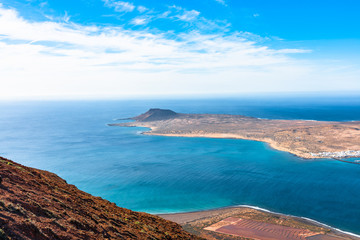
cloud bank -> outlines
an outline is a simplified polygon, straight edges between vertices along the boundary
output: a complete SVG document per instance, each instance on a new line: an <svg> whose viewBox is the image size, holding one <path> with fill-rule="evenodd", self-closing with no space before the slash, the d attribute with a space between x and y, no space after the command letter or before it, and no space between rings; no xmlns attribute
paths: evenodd
<svg viewBox="0 0 360 240"><path fill-rule="evenodd" d="M273 49L255 42L257 38L248 33L218 34L209 34L196 31L175 35L170 32L156 32L149 30L131 30L113 26L87 26L71 22L69 17L66 22L44 21L32 21L24 19L15 9L7 9L0 5L0 65L2 93L0 98L29 98L33 97L54 98L119 98L133 96L199 94L239 94L246 92L291 91L318 90L323 89L332 90L329 82L338 80L339 74L350 87L356 83L353 77L354 72L335 69L332 65L320 66L306 60L297 60L290 55L309 52L299 49ZM118 12L133 11L136 7L127 2L106 0L105 3ZM198 17L200 12L188 11L178 19L185 21ZM144 24L141 18L133 24Z"/></svg>

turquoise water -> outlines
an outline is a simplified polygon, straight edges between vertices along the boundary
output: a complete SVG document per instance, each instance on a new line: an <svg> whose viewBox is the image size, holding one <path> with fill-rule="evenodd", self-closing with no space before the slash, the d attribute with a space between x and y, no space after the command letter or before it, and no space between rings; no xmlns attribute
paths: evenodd
<svg viewBox="0 0 360 240"><path fill-rule="evenodd" d="M360 120L360 98L296 100L298 99L271 99L250 98L226 100L119 101L45 102L0 102L0 155L9 158L26 165L55 172L80 189L115 202L120 206L139 211L154 213L176 212L200 210L243 204L255 206L278 212L310 218L350 232L360 233L360 165L350 164L327 159L314 161L303 160L290 154L271 149L264 143L244 140L166 137L141 135L142 128L132 128L110 127L105 124L117 122L113 119L138 115L151 107L169 108L179 112L198 113L219 113L242 114L264 118L289 119L338 120L340 121Z"/></svg>

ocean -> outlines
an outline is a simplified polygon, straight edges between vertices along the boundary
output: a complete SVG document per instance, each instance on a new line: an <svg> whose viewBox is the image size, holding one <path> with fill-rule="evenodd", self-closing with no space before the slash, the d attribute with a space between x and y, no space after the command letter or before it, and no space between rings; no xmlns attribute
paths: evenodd
<svg viewBox="0 0 360 240"><path fill-rule="evenodd" d="M342 230L360 234L360 165L350 164L329 159L315 160L305 160L284 152L271 149L266 143L244 140L170 137L141 135L145 128L110 127L106 124L120 122L115 119L135 116L145 112L150 108L165 108L184 113L206 113L239 114L262 118L277 119L297 119L339 121L360 120L360 97L309 97L305 98L257 97L244 97L227 99L147 100L69 101L16 101L0 102L0 155L25 165L54 172L82 190L109 200L122 207L152 213L169 213L202 210L239 205L249 205L273 211L312 219Z"/></svg>

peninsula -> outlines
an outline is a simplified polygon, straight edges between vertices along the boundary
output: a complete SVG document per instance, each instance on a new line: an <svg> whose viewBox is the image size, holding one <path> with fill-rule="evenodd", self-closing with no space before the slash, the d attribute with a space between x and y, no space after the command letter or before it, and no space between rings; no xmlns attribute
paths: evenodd
<svg viewBox="0 0 360 240"><path fill-rule="evenodd" d="M185 114L163 109L153 108L143 114L128 119L135 121L125 123L109 124L113 126L120 126L129 127L133 126L150 128L151 130L143 134L154 135L188 137L229 138L253 140L265 142L275 149L288 152L303 158L335 158L356 157L360 157L360 121L344 122L303 120L284 120L262 119L247 116L222 114Z"/></svg>

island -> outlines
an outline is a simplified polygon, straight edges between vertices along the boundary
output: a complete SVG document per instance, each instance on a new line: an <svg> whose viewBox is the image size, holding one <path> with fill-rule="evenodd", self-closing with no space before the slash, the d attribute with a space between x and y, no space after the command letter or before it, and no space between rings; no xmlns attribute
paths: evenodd
<svg viewBox="0 0 360 240"><path fill-rule="evenodd" d="M146 112L136 117L126 118L131 122L108 124L112 126L135 127L146 127L151 129L143 134L152 135L187 137L228 138L239 139L243 139L266 142L273 148L281 151L285 151L305 159L318 158L335 158L360 157L360 121L341 122L331 121L292 120L263 119L241 115L219 114L191 114L177 113L171 110L165 109L153 108Z"/></svg>

